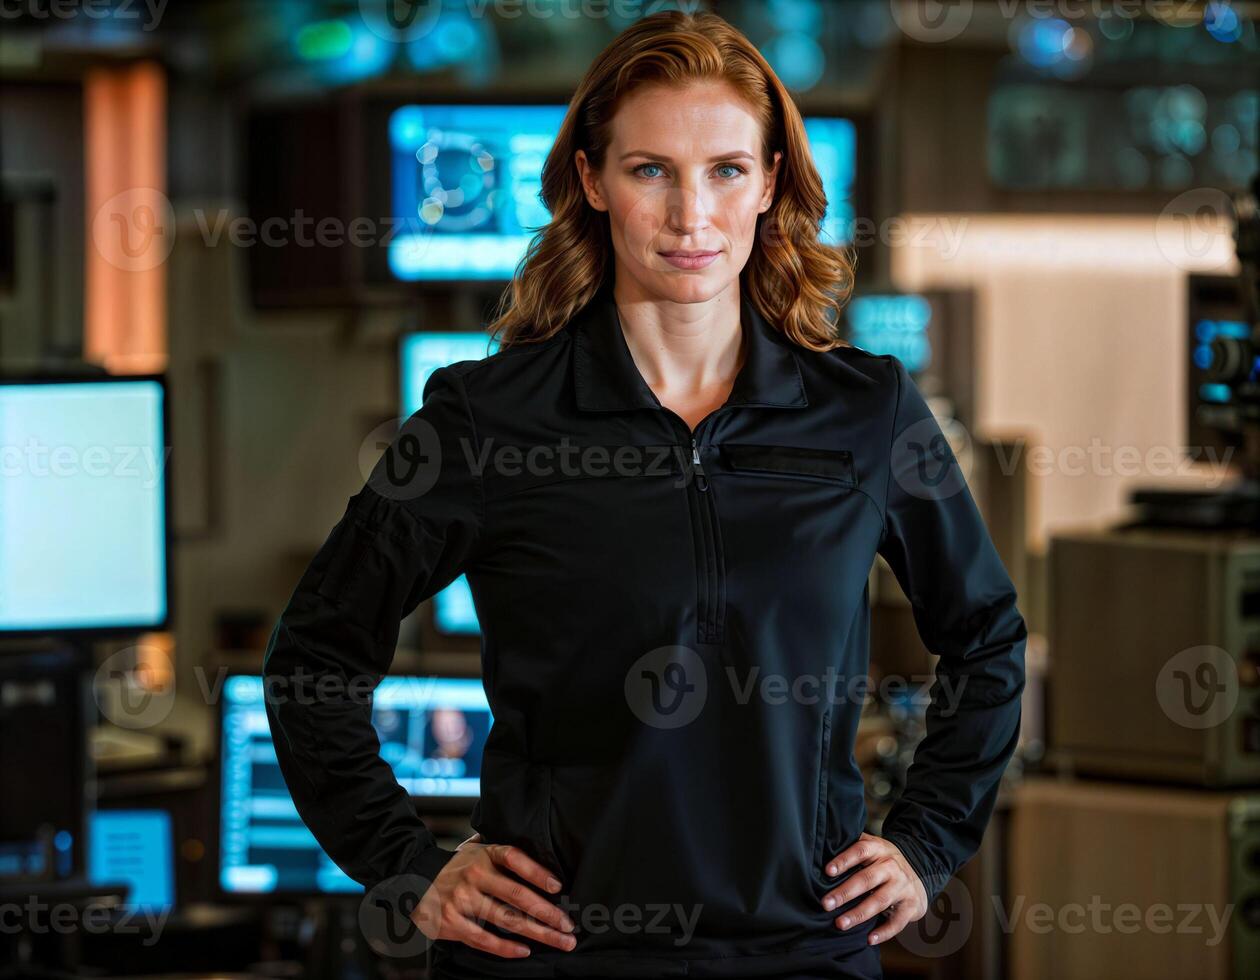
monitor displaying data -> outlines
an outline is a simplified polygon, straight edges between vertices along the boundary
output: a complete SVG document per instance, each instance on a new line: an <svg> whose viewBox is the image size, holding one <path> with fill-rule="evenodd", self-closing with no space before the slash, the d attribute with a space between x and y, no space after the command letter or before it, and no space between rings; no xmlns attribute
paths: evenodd
<svg viewBox="0 0 1260 980"><path fill-rule="evenodd" d="M933 311L931 302L923 296L911 294L856 295L845 308L846 337L855 346L876 354L892 354L902 361L912 374L921 374L932 365L934 351L932 331Z"/></svg>
<svg viewBox="0 0 1260 980"><path fill-rule="evenodd" d="M163 383L152 378L26 383L0 380L0 633L162 628L167 620L167 502Z"/></svg>
<svg viewBox="0 0 1260 980"><path fill-rule="evenodd" d="M88 857L89 881L98 885L128 884L130 890L126 904L129 909L162 911L175 905L174 838L170 813L164 810L96 810L90 817Z"/></svg>
<svg viewBox="0 0 1260 980"><path fill-rule="evenodd" d="M821 230L821 240L828 245L843 246L852 243L855 236L858 146L856 126L852 120L836 117L807 116L803 119L814 162L819 174L828 203Z"/></svg>
<svg viewBox="0 0 1260 980"><path fill-rule="evenodd" d="M1185 451L1191 458L1207 462L1215 460L1241 460L1244 441L1242 433L1246 404L1230 385L1211 377L1212 343L1218 339L1243 343L1251 339L1252 329L1241 284L1237 277L1195 274L1188 277L1188 328L1186 370L1187 401ZM1260 379L1260 364L1252 364L1248 379L1251 384Z"/></svg>
<svg viewBox="0 0 1260 980"><path fill-rule="evenodd" d="M421 406L424 387L432 373L439 368L461 360L478 360L498 351L498 343L483 333L459 332L419 332L404 335L401 342L400 359L402 416L409 417ZM480 631L470 587L466 576L462 575L432 598L434 627L439 633L456 636L476 636Z"/></svg>
<svg viewBox="0 0 1260 980"><path fill-rule="evenodd" d="M388 266L393 279L406 282L429 281L508 280L514 275L533 235L552 219L540 197L543 166L567 111L564 105L442 104L409 104L394 109L387 118L391 209L396 228L388 243ZM812 115L804 118L807 137L828 200L821 240L840 247L854 241L858 174L858 131L853 119Z"/></svg>
<svg viewBox="0 0 1260 980"><path fill-rule="evenodd" d="M310 893L357 892L363 888L333 863L301 820L281 774L265 710L263 679L256 675L235 675L226 679L221 700L220 725L222 774L220 787L219 878L223 891L241 894L283 892ZM493 721L481 679L409 676L384 678L374 692L372 720L381 744L381 755L407 793L431 804L440 801L471 801L479 796L482 752Z"/></svg>
<svg viewBox="0 0 1260 980"><path fill-rule="evenodd" d="M389 120L393 210L401 228L389 244L389 268L399 280L505 280L511 277L533 234L551 219L540 198L542 167L567 110L563 105L481 105L407 105L394 110Z"/></svg>
<svg viewBox="0 0 1260 980"><path fill-rule="evenodd" d="M415 332L402 335L400 346L401 415L406 419L420 408L425 385L434 371L457 361L482 359L498 351L498 342L480 332Z"/></svg>

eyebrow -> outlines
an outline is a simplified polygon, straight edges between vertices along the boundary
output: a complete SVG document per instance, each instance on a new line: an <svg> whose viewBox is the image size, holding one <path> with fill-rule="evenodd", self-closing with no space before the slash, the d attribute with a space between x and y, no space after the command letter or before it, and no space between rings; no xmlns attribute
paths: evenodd
<svg viewBox="0 0 1260 980"><path fill-rule="evenodd" d="M618 159L623 160L636 156L643 156L669 163L674 162L670 157L645 150L634 150L623 154ZM710 158L709 162L716 162L720 160L742 158L753 160L757 159L751 153L744 151L730 151Z"/></svg>

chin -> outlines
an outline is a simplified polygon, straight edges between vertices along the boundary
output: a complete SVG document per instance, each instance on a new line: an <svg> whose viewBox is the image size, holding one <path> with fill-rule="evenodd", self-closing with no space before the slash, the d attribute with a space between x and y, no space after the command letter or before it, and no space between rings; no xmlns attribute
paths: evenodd
<svg viewBox="0 0 1260 980"><path fill-rule="evenodd" d="M657 278L658 285L656 292L663 299L677 303L695 303L708 301L723 291L730 283L725 277L713 274L713 270L705 270L705 273L672 271L660 273Z"/></svg>

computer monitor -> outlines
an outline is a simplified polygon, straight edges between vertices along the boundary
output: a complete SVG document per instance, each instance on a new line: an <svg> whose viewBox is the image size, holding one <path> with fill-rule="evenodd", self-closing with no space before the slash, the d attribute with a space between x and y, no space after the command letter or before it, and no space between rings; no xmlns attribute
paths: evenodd
<svg viewBox="0 0 1260 980"><path fill-rule="evenodd" d="M855 294L843 310L841 335L856 347L878 354L892 354L902 361L924 394L930 397L947 397L953 405L953 416L968 425L974 424L975 397L974 296L972 291L936 289L915 293L879 289Z"/></svg>
<svg viewBox="0 0 1260 980"><path fill-rule="evenodd" d="M398 280L509 280L535 232L551 219L540 198L542 167L567 111L565 105L401 105L389 117L393 214L403 224L389 245L389 267Z"/></svg>
<svg viewBox="0 0 1260 980"><path fill-rule="evenodd" d="M420 408L425 385L434 371L457 361L482 359L498 350L498 343L483 332L407 332L401 337L399 354L401 393L401 415L408 418Z"/></svg>
<svg viewBox="0 0 1260 980"><path fill-rule="evenodd" d="M847 117L804 116L805 128L815 166L821 179L828 203L822 226L821 240L828 245L845 246L854 242L858 203L858 132L854 121Z"/></svg>
<svg viewBox="0 0 1260 980"><path fill-rule="evenodd" d="M89 820L88 875L90 883L101 885L126 883L130 889L126 908L147 911L167 911L175 905L174 838L171 815L165 810L95 810Z"/></svg>
<svg viewBox="0 0 1260 980"><path fill-rule="evenodd" d="M404 334L400 343L401 415L409 418L421 405L424 387L433 371L456 361L481 359L498 350L498 342L479 332L417 332ZM481 633L467 577L462 575L450 585L437 593L432 600L433 628L439 637L474 637Z"/></svg>
<svg viewBox="0 0 1260 980"><path fill-rule="evenodd" d="M1204 462L1227 459L1241 462L1243 439L1239 418L1239 405L1229 385L1209 379L1208 370L1211 363L1211 342L1216 337L1247 339L1251 334L1242 286L1237 277L1195 274L1188 277L1187 391L1185 452L1192 458Z"/></svg>
<svg viewBox="0 0 1260 980"><path fill-rule="evenodd" d="M0 805L0 879L68 879L85 874L85 844L88 807L87 795L94 771L88 744L88 728L98 711L89 686L93 664L88 650L65 639L50 648L25 652L7 651L0 656L0 782L6 797Z"/></svg>
<svg viewBox="0 0 1260 980"><path fill-rule="evenodd" d="M932 306L924 296L915 294L872 294L854 296L846 308L847 338L853 345L873 353L894 355L903 362L912 375L922 373L932 362L934 338L929 330L932 323Z"/></svg>
<svg viewBox="0 0 1260 980"><path fill-rule="evenodd" d="M0 379L0 634L81 633L113 634L165 628L169 624L168 467L165 386L160 376L81 379Z"/></svg>
<svg viewBox="0 0 1260 980"><path fill-rule="evenodd" d="M219 883L228 894L317 893L358 892L363 888L335 865L302 822L281 775L265 711L263 679L253 674L226 677L220 702ZM427 808L469 808L479 795L482 752L493 721L482 683L476 678L393 676L384 678L373 694L372 720L381 744L381 755L406 791Z"/></svg>

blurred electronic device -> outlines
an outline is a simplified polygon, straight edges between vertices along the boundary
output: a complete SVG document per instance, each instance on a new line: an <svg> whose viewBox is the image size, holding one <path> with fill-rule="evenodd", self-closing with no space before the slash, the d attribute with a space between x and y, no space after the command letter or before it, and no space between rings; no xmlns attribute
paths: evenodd
<svg viewBox="0 0 1260 980"><path fill-rule="evenodd" d="M363 888L331 861L302 821L281 775L266 714L262 676L245 674L226 677L220 701L219 724L220 749L218 861L220 889L226 894L296 894L361 892ZM372 720L380 741L382 758L390 765L398 781L425 811L468 810L479 796L482 752L493 720L480 678L421 676L387 676L373 693Z"/></svg>
<svg viewBox="0 0 1260 980"><path fill-rule="evenodd" d="M1250 190L1233 195L1234 236L1241 273L1231 290L1216 277L1191 277L1189 285L1189 311L1190 319L1188 396L1190 400L1189 451L1199 456L1213 449L1218 455L1232 447L1238 473L1236 481L1224 487L1201 490L1137 488L1129 495L1137 513L1133 524L1207 529L1260 527L1260 173L1256 174Z"/></svg>
<svg viewBox="0 0 1260 980"><path fill-rule="evenodd" d="M814 163L821 179L828 204L822 223L820 239L826 244L846 247L854 242L857 230L855 225L863 202L860 192L859 155L859 141L862 128L855 120L837 116L805 115L803 120Z"/></svg>
<svg viewBox="0 0 1260 980"><path fill-rule="evenodd" d="M1237 277L1193 274L1188 277L1188 301L1186 449L1192 458L1201 459L1208 453L1216 459L1241 458L1242 433L1229 427L1229 414L1235 407L1236 395L1227 383L1209 377L1212 360L1212 342L1219 337L1246 341L1251 335L1241 284Z"/></svg>
<svg viewBox="0 0 1260 980"><path fill-rule="evenodd" d="M401 394L401 417L408 418L421 407L424 388L433 372L439 368L461 360L479 360L498 351L498 342L481 332L425 332L407 332L400 338L399 363Z"/></svg>
<svg viewBox="0 0 1260 980"><path fill-rule="evenodd" d="M0 444L10 449L5 477L0 483L0 635L64 633L114 635L166 628L170 622L169 475L167 464L167 398L163 378L155 376L0 379Z"/></svg>
<svg viewBox="0 0 1260 980"><path fill-rule="evenodd" d="M270 247L248 249L250 288L254 304L262 308L326 307L355 308L376 303L391 304L427 285L499 289L515 272L533 235L551 219L539 196L543 166L568 108L566 101L531 101L508 95L424 103L353 92L322 101L261 104L251 109L246 122L246 204L251 223ZM805 114L806 135L829 202L822 224L822 240L840 246L855 241L857 217L870 215L869 123L859 115Z"/></svg>
<svg viewBox="0 0 1260 980"><path fill-rule="evenodd" d="M1260 539L1243 533L1141 528L1063 531L1051 536L1048 558L1050 668L1048 690L1047 742L1049 763L1061 770L1126 779L1184 783L1210 787L1260 786Z"/></svg>
<svg viewBox="0 0 1260 980"><path fill-rule="evenodd" d="M94 716L85 654L74 648L57 646L42 650L0 654L0 784L6 788L4 804L0 807L0 881L65 880L84 874L85 790L91 770L87 744L87 719Z"/></svg>
<svg viewBox="0 0 1260 980"><path fill-rule="evenodd" d="M210 902L218 896L212 851L216 824L214 806L218 796L210 763L180 764L169 755L152 763L134 764L121 768L97 755L96 762L94 813L162 813L168 816L173 844L173 891L180 907L187 908L190 904ZM93 750L98 753L100 745L99 733L94 733Z"/></svg>
<svg viewBox="0 0 1260 980"><path fill-rule="evenodd" d="M842 336L853 345L876 354L893 354L903 362L926 397L947 397L953 409L953 416L969 428L975 421L975 378L974 299L971 290L932 290L910 293L886 289L864 289L855 293L843 310L841 324Z"/></svg>
<svg viewBox="0 0 1260 980"><path fill-rule="evenodd" d="M397 107L389 117L391 216L402 224L389 245L389 270L398 280L508 280L525 254L530 238L551 219L540 198L543 166L566 114L566 105L414 104Z"/></svg>
<svg viewBox="0 0 1260 980"><path fill-rule="evenodd" d="M1118 977L1140 977L1144 980L1182 980L1187 977L1218 980L1252 980L1260 963L1260 794L1032 777L1016 789L1009 838L1009 902L1004 909L1010 948L1007 976L1030 980L1111 980Z"/></svg>
<svg viewBox="0 0 1260 980"><path fill-rule="evenodd" d="M434 370L457 361L481 359L498 350L498 342L483 333L471 332L415 332L402 335L399 353L401 389L401 417L408 418L420 408L425 385ZM439 647L446 641L480 636L480 629L470 587L466 575L462 575L431 599L432 618L429 627L432 633L425 644Z"/></svg>
<svg viewBox="0 0 1260 980"><path fill-rule="evenodd" d="M171 909L175 903L174 837L170 813L162 810L97 810L92 813L89 823L88 858L88 880L94 884L103 885L121 882L130 887L125 906L128 910L163 911Z"/></svg>

